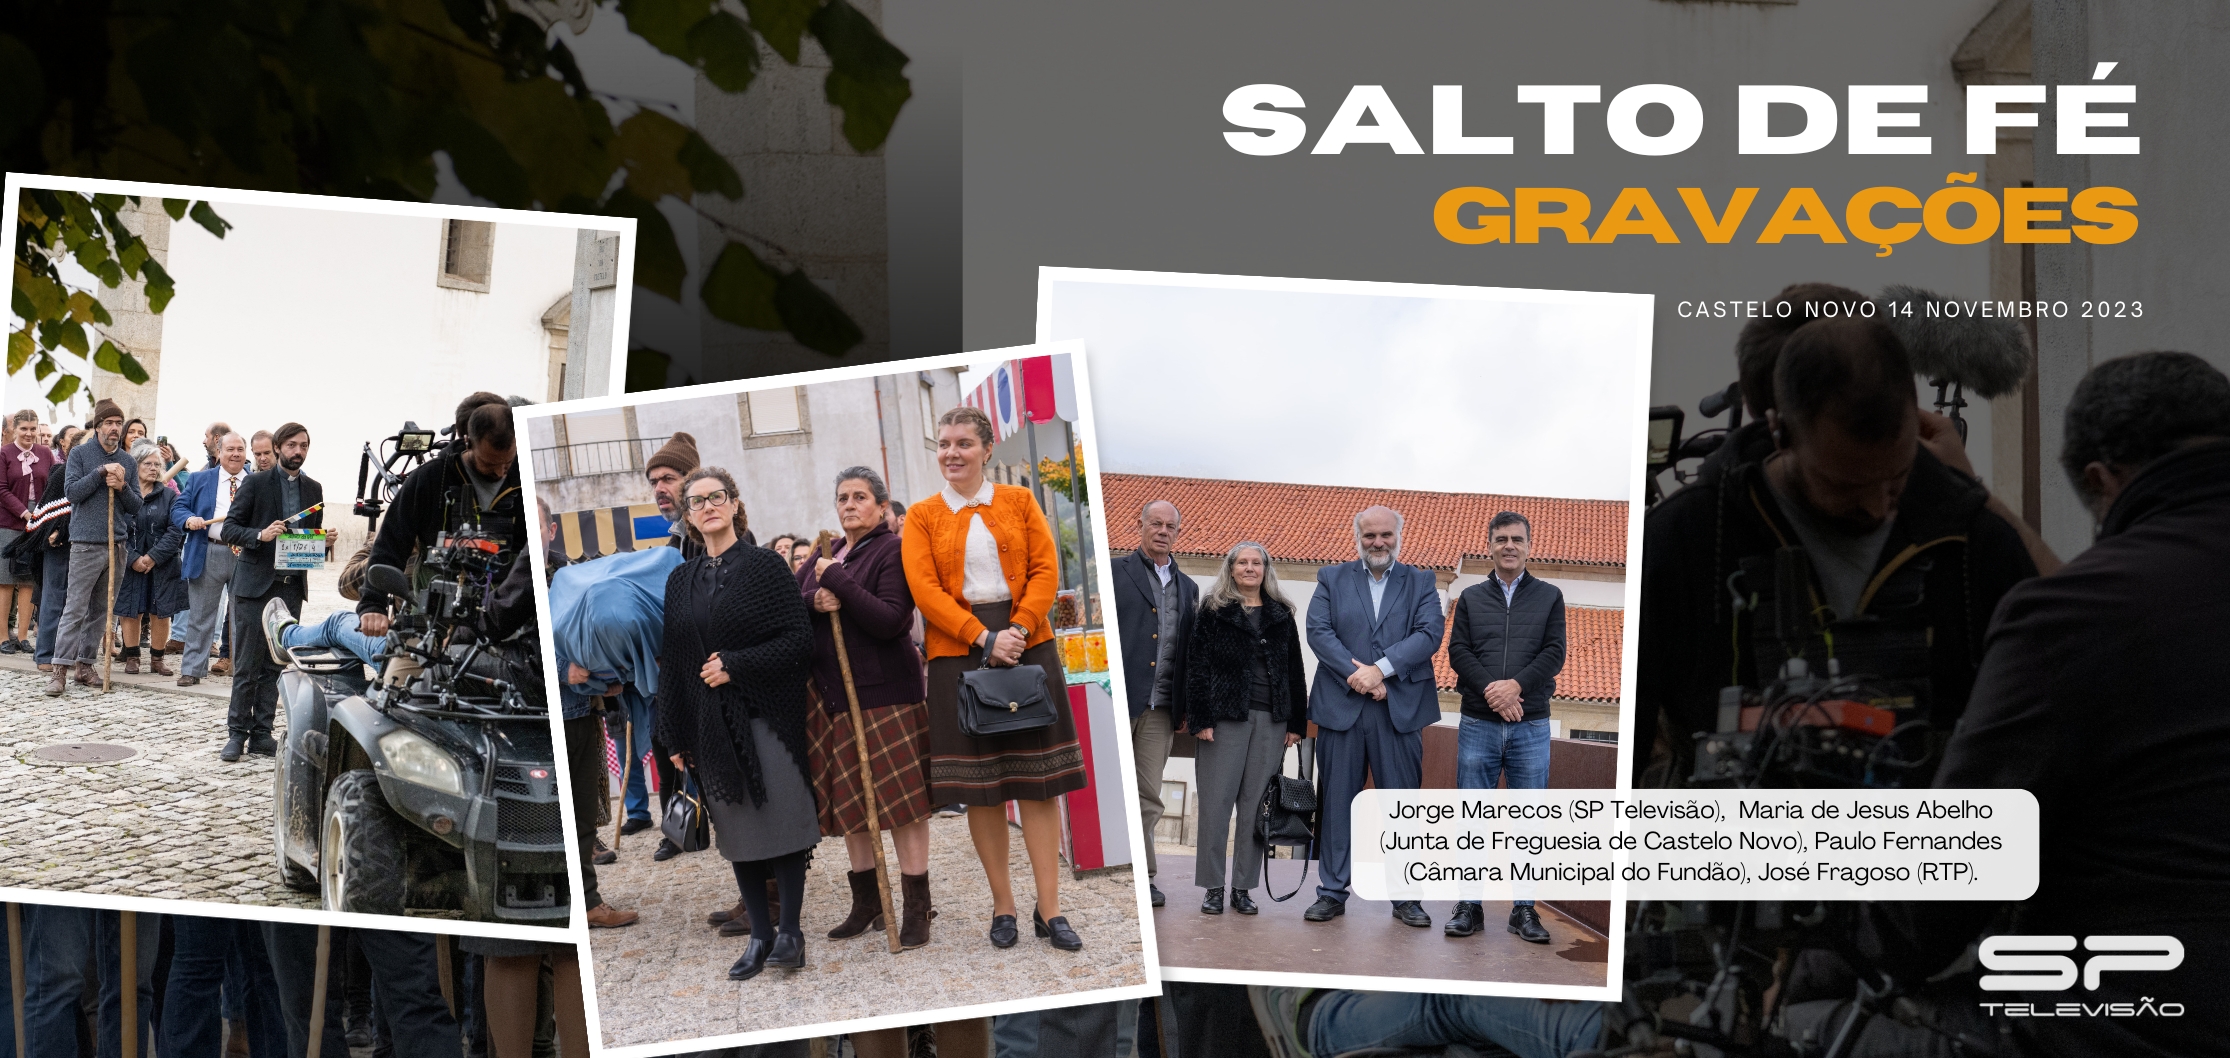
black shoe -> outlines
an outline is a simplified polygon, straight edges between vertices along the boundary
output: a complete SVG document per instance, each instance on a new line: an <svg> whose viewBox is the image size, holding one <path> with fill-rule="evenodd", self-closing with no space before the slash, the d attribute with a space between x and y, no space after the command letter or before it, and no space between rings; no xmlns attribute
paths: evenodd
<svg viewBox="0 0 2230 1058"><path fill-rule="evenodd" d="M629 818L623 825L620 832L623 836L630 835L646 830L651 829L654 825L652 821L646 818L645 819Z"/></svg>
<svg viewBox="0 0 2230 1058"><path fill-rule="evenodd" d="M1084 946L1080 936L1071 929L1065 916L1056 916L1050 920L1043 919L1035 909L1033 915L1034 928L1036 936L1047 939L1056 948L1067 951L1079 950Z"/></svg>
<svg viewBox="0 0 2230 1058"><path fill-rule="evenodd" d="M1018 941L1018 924L1016 915L995 915L988 934L991 943L998 948L1012 948Z"/></svg>
<svg viewBox="0 0 2230 1058"><path fill-rule="evenodd" d="M1343 915L1345 911L1344 902L1328 896L1320 896L1304 913L1304 920L1312 922L1322 922Z"/></svg>
<svg viewBox="0 0 2230 1058"><path fill-rule="evenodd" d="M24 645L21 640L11 638L0 642L0 654L16 654L22 650Z"/></svg>
<svg viewBox="0 0 2230 1058"><path fill-rule="evenodd" d="M1200 907L1201 913L1211 915L1220 915L1224 913L1224 891L1222 887L1211 887L1206 890L1206 895Z"/></svg>
<svg viewBox="0 0 2230 1058"><path fill-rule="evenodd" d="M1483 927L1483 909L1478 901L1463 901L1457 903L1444 927L1444 934L1453 937L1463 937L1475 934Z"/></svg>
<svg viewBox="0 0 2230 1058"><path fill-rule="evenodd" d="M1259 907L1251 900L1246 889L1232 889L1229 896L1229 905L1232 910L1240 914L1253 915L1259 913Z"/></svg>
<svg viewBox="0 0 2230 1058"><path fill-rule="evenodd" d="M1165 894L1150 882L1149 886L1151 906L1156 907L1161 907L1165 906L1166 900Z"/></svg>
<svg viewBox="0 0 2230 1058"><path fill-rule="evenodd" d="M241 736L235 735L230 737L220 753L220 759L225 762L238 762L244 750L245 741Z"/></svg>
<svg viewBox="0 0 2230 1058"><path fill-rule="evenodd" d="M681 854L682 850L671 839L663 838L653 855L654 861L663 862Z"/></svg>
<svg viewBox="0 0 2230 1058"><path fill-rule="evenodd" d="M1395 901L1392 906L1392 917L1406 925L1421 928L1429 927L1431 920L1418 901Z"/></svg>
<svg viewBox="0 0 2230 1058"><path fill-rule="evenodd" d="M599 840L595 844L595 850L592 857L592 863L599 866L606 865L616 862L616 853Z"/></svg>
<svg viewBox="0 0 2230 1058"><path fill-rule="evenodd" d="M247 750L248 754L270 757L275 757L277 750L277 745L274 739L268 736L254 736L248 743Z"/></svg>
<svg viewBox="0 0 2230 1058"><path fill-rule="evenodd" d="M1543 944L1550 943L1552 938L1539 919L1532 904L1514 905L1508 923L1508 931L1529 942Z"/></svg>
<svg viewBox="0 0 2230 1058"><path fill-rule="evenodd" d="M805 967L806 963L802 933L778 932L770 953L766 960L766 965L792 970Z"/></svg>
<svg viewBox="0 0 2230 1058"><path fill-rule="evenodd" d="M744 954L733 964L728 972L729 979L739 981L748 980L758 975L768 963L773 944L760 938L753 937L747 944Z"/></svg>

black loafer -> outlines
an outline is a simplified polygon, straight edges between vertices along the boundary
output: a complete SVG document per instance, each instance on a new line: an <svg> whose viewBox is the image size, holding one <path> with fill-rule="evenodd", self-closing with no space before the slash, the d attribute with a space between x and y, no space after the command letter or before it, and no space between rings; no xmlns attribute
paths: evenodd
<svg viewBox="0 0 2230 1058"><path fill-rule="evenodd" d="M681 854L682 850L671 839L662 839L653 856L654 861L663 862L671 859Z"/></svg>
<svg viewBox="0 0 2230 1058"><path fill-rule="evenodd" d="M766 965L787 969L798 969L805 966L804 942L802 935L778 931L772 950L766 960Z"/></svg>
<svg viewBox="0 0 2230 1058"><path fill-rule="evenodd" d="M1451 937L1464 937L1478 933L1483 925L1483 910L1478 902L1464 901L1457 903L1444 927L1444 934Z"/></svg>
<svg viewBox="0 0 2230 1058"><path fill-rule="evenodd" d="M1243 915L1256 915L1260 908L1251 900L1246 889L1234 889L1230 892L1229 903L1231 910Z"/></svg>
<svg viewBox="0 0 2230 1058"><path fill-rule="evenodd" d="M1320 896L1304 913L1304 920L1312 922L1323 922L1345 914L1344 902L1328 896Z"/></svg>
<svg viewBox="0 0 2230 1058"><path fill-rule="evenodd" d="M728 973L729 979L739 981L748 980L758 975L766 967L773 945L762 939L754 937L748 942L745 952L731 967Z"/></svg>
<svg viewBox="0 0 2230 1058"><path fill-rule="evenodd" d="M1532 904L1514 905L1508 923L1508 931L1519 936L1523 940L1534 943L1545 944L1550 943L1552 938L1539 919Z"/></svg>
<svg viewBox="0 0 2230 1058"><path fill-rule="evenodd" d="M1209 915L1220 915L1224 913L1224 890L1220 887L1207 888L1205 897L1200 907L1201 913Z"/></svg>
<svg viewBox="0 0 2230 1058"><path fill-rule="evenodd" d="M1047 939L1056 948L1067 951L1079 950L1084 946L1080 936L1071 929L1065 916L1056 916L1050 920L1045 920L1034 909L1033 918L1035 932L1038 937Z"/></svg>
<svg viewBox="0 0 2230 1058"><path fill-rule="evenodd" d="M621 835L631 835L646 830L651 829L654 825L652 821L646 818L642 819L630 818L624 822L620 831Z"/></svg>
<svg viewBox="0 0 2230 1058"><path fill-rule="evenodd" d="M1392 907L1392 917L1406 925L1419 928L1429 927L1431 923L1430 915L1424 911L1420 903L1416 901L1396 901Z"/></svg>
<svg viewBox="0 0 2230 1058"><path fill-rule="evenodd" d="M992 944L999 948L1012 948L1018 941L1018 921L1016 915L1007 914L994 916L988 935Z"/></svg>
<svg viewBox="0 0 2230 1058"><path fill-rule="evenodd" d="M1165 906L1166 900L1165 894L1150 882L1149 887L1151 907L1161 907Z"/></svg>

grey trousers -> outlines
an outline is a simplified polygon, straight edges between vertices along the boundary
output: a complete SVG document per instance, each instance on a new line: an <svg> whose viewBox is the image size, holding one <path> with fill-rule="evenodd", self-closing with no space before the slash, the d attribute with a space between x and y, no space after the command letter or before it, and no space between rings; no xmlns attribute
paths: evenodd
<svg viewBox="0 0 2230 1058"><path fill-rule="evenodd" d="M90 665L100 661L102 640L109 634L108 617L114 585L108 576L109 548L99 543L73 543L70 547L66 605L57 633L53 663L59 665L76 663ZM115 546L115 560L120 563L129 560L128 548L120 541Z"/></svg>
<svg viewBox="0 0 2230 1058"><path fill-rule="evenodd" d="M221 627L229 596L228 588L237 560L228 546L211 543L201 577L187 582L190 614L183 638L185 643L181 673L198 677L207 677L217 631Z"/></svg>
<svg viewBox="0 0 2230 1058"><path fill-rule="evenodd" d="M1170 709L1157 708L1148 710L1132 721L1132 727L1137 793L1140 810L1145 862L1150 880L1159 873L1155 850L1155 831L1165 807L1161 799L1161 789L1173 738L1173 722Z"/></svg>
<svg viewBox="0 0 2230 1058"><path fill-rule="evenodd" d="M1274 720L1267 711L1250 711L1247 721L1217 721L1212 741L1202 741L1197 744L1195 766L1201 808L1194 884L1207 888L1226 887L1225 849L1236 808L1239 824L1232 850L1228 887L1248 890L1259 884L1264 849L1255 836L1254 810L1271 777L1278 773L1283 757L1286 726Z"/></svg>

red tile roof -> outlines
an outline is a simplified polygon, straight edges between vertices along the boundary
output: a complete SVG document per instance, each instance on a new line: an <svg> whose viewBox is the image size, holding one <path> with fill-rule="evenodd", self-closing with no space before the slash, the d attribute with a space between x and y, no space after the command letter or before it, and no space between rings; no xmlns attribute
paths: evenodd
<svg viewBox="0 0 2230 1058"><path fill-rule="evenodd" d="M1456 571L1464 557L1486 554L1488 524L1498 511L1514 510L1528 517L1534 531L1533 561L1623 568L1629 509L1625 502L1463 493L1444 493L1107 473L1101 473L1103 515L1113 551L1126 552L1138 546L1135 512L1146 502L1164 498L1176 504L1185 518L1177 553L1218 557L1243 540L1259 541L1280 561L1327 564L1355 559L1352 519L1356 512L1371 505L1389 506L1404 515L1402 561L1441 571Z"/></svg>
<svg viewBox="0 0 2230 1058"><path fill-rule="evenodd" d="M1567 658L1556 682L1555 697L1567 699L1618 702L1623 622L1623 609L1566 605ZM1457 679L1448 659L1447 642L1450 632L1444 632L1443 643L1434 658L1437 686L1442 690L1455 690Z"/></svg>

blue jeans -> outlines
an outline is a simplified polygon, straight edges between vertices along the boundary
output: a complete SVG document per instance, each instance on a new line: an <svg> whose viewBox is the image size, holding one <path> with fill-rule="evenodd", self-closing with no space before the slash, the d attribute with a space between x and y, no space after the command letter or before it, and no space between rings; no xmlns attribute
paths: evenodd
<svg viewBox="0 0 2230 1058"><path fill-rule="evenodd" d="M49 551L42 559L42 582L39 600L35 660L38 664L49 664L52 660L61 616L65 605L67 584L68 555L66 551Z"/></svg>
<svg viewBox="0 0 2230 1058"><path fill-rule="evenodd" d="M78 1001L85 988L97 988L99 997L98 1058L118 1058L121 1053L121 921L119 912L46 905L26 909L27 958L26 1033L30 1055L76 1054ZM142 1055L152 1053L153 1038L148 1024L154 1009L153 978L160 932L157 914L137 915L137 1016Z"/></svg>
<svg viewBox="0 0 2230 1058"><path fill-rule="evenodd" d="M1601 1003L1429 993L1332 991L1318 999L1309 1024L1309 1051L1320 1058L1332 1058L1349 1052L1373 1048L1435 1048L1457 1043L1475 1048L1491 1042L1524 1058L1565 1058L1571 1051L1596 1048L1601 1033Z"/></svg>
<svg viewBox="0 0 2230 1058"><path fill-rule="evenodd" d="M368 664L377 664L376 658L389 648L390 636L367 636L358 630L358 614L344 611L335 613L316 623L298 623L285 629L281 636L281 645L289 649L310 648L341 649Z"/></svg>
<svg viewBox="0 0 2230 1058"><path fill-rule="evenodd" d="M251 1050L257 1054L284 1054L287 1037L277 1001L277 986L259 927L254 921L212 917L180 916L174 918L173 954L168 977L161 1053L168 1058L215 1058L221 1051L223 1018L237 1000ZM228 971L237 965L242 981L230 982ZM230 987L238 990L238 997L222 994Z"/></svg>
<svg viewBox="0 0 2230 1058"><path fill-rule="evenodd" d="M1458 731L1457 776L1459 789L1494 789L1505 784L1510 789L1545 789L1549 768L1550 722L1547 718L1509 722L1496 718L1479 718L1467 715L1461 718ZM1514 900L1515 905L1531 905L1533 900Z"/></svg>

